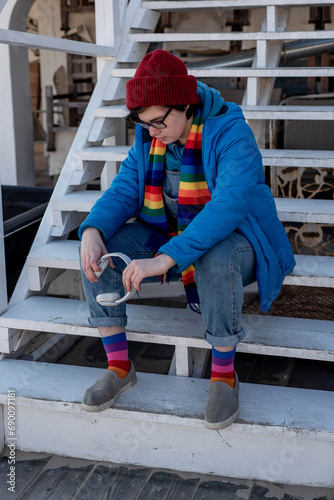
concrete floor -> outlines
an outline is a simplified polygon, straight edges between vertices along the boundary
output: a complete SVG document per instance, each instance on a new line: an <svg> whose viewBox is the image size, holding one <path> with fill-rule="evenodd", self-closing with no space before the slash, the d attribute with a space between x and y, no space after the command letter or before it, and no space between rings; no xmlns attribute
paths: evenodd
<svg viewBox="0 0 334 500"><path fill-rule="evenodd" d="M270 483L248 480L238 480L226 478L146 468L132 467L105 462L95 462L86 460L17 451L16 462L16 493L8 491L7 479L8 467L8 449L0 462L0 496L1 500L112 500L260 500L334 500L334 491L324 488L316 488Z"/></svg>

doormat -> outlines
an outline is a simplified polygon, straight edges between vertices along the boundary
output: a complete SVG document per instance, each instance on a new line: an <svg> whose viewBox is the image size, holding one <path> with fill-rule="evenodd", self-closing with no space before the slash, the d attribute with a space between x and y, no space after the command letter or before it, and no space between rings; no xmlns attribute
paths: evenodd
<svg viewBox="0 0 334 500"><path fill-rule="evenodd" d="M334 321L334 289L330 288L321 288L315 287L283 285L281 292L272 305L268 315L325 320ZM250 304L243 309L244 314L264 314L259 307L259 299L257 298Z"/></svg>

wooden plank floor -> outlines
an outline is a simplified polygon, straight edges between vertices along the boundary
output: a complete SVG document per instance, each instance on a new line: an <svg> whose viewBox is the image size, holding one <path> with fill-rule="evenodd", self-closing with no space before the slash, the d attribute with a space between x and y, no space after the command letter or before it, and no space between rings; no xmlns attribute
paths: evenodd
<svg viewBox="0 0 334 500"><path fill-rule="evenodd" d="M79 459L16 451L16 482L15 493L8 491L7 476L9 470L8 459L8 448L0 462L0 496L1 500L146 500L258 500L262 499L277 500L334 500L334 491L324 488L314 488L225 478L172 472L148 468L126 467L116 464L87 461Z"/></svg>

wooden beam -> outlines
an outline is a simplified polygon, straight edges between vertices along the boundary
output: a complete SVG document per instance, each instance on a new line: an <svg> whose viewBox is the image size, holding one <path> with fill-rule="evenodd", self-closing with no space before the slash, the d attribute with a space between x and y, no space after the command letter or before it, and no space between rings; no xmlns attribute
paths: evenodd
<svg viewBox="0 0 334 500"><path fill-rule="evenodd" d="M115 52L113 47L93 44L57 38L11 30L0 29L0 43L30 48L36 48L46 50L50 50L82 55L97 57L98 56L113 57Z"/></svg>

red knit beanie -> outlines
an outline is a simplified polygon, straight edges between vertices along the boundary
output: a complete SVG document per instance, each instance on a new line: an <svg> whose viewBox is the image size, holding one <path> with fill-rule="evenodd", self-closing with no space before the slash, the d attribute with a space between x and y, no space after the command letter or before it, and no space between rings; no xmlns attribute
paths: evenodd
<svg viewBox="0 0 334 500"><path fill-rule="evenodd" d="M164 50L157 49L144 57L136 71L134 78L128 81L126 87L126 105L128 109L158 105L164 106L188 104L196 104L200 101L197 92L197 83L196 78L188 74L186 66L179 58Z"/></svg>

